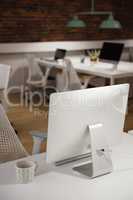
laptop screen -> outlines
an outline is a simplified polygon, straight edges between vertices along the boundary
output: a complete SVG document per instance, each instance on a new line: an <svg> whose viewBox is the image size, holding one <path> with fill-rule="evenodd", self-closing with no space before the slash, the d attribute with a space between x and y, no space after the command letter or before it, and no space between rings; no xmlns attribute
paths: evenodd
<svg viewBox="0 0 133 200"><path fill-rule="evenodd" d="M100 53L99 59L102 60L106 60L115 62L119 62L124 46L124 44L122 43L116 43L108 42L104 42Z"/></svg>

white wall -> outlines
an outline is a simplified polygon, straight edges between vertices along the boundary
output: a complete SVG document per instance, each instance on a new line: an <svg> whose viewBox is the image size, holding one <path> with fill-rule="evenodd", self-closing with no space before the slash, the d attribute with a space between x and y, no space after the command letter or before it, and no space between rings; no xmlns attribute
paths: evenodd
<svg viewBox="0 0 133 200"><path fill-rule="evenodd" d="M48 52L55 51L56 48L64 48L68 50L74 51L75 50L79 50L95 48L100 48L102 44L105 41L67 41L63 42L57 41L59 42L42 42L24 43L0 43L0 52L1 54L8 53L19 53L36 52ZM123 42L125 45L125 47L133 47L133 40L115 40L115 42Z"/></svg>

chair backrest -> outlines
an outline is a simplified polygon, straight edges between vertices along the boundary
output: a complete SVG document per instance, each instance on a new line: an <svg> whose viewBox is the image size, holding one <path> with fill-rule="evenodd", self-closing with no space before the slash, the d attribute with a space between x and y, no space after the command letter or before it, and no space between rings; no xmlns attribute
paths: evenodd
<svg viewBox="0 0 133 200"><path fill-rule="evenodd" d="M64 59L64 62L66 70L64 72L68 73L66 74L67 78L66 78L68 83L67 90L76 90L81 89L82 85L77 73L73 66L71 61L68 59Z"/></svg>
<svg viewBox="0 0 133 200"><path fill-rule="evenodd" d="M64 49L56 49L54 59L56 60L60 59L64 59L66 54L66 50Z"/></svg>
<svg viewBox="0 0 133 200"><path fill-rule="evenodd" d="M3 90L7 89L8 85L9 79L10 74L11 66L3 64L0 64L0 89L5 89Z"/></svg>
<svg viewBox="0 0 133 200"><path fill-rule="evenodd" d="M4 162L21 158L28 156L28 154L24 147L23 146L15 132L8 119L5 110L4 111L3 107L0 103L0 163Z"/></svg>
<svg viewBox="0 0 133 200"><path fill-rule="evenodd" d="M49 66L45 65L46 66L39 65L40 71L42 72L43 76L43 84L46 85L47 83L48 77L50 73L51 69Z"/></svg>
<svg viewBox="0 0 133 200"><path fill-rule="evenodd" d="M38 63L37 63L33 54L29 54L25 56L27 57L26 58L28 63L29 70L28 81L36 81L44 79L43 78L43 74L40 70Z"/></svg>

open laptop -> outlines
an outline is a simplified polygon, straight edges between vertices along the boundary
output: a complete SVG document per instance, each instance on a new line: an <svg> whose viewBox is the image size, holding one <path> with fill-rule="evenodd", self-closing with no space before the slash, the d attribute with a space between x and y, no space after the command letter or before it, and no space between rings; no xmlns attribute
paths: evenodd
<svg viewBox="0 0 133 200"><path fill-rule="evenodd" d="M116 43L108 42L104 42L100 53L99 60L102 62L109 62L115 64L117 64L120 60L121 55L124 47L124 44L122 43Z"/></svg>
<svg viewBox="0 0 133 200"><path fill-rule="evenodd" d="M124 46L124 44L122 43L105 42L104 42L100 52L99 58L99 62L95 64L96 69L97 68L112 69L116 69L117 66L120 60L121 56Z"/></svg>
<svg viewBox="0 0 133 200"><path fill-rule="evenodd" d="M106 67L111 69L112 66L112 69L116 68L120 60L121 56L124 46L124 44L122 43L105 42L104 42L100 52L99 58L99 62L96 67L98 67L98 64L100 68L100 65L104 67L105 69Z"/></svg>

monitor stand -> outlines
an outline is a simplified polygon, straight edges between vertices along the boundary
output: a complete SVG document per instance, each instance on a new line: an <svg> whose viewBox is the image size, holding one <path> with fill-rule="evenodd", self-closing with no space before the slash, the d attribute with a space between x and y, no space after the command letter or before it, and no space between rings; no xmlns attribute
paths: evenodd
<svg viewBox="0 0 133 200"><path fill-rule="evenodd" d="M76 166L72 169L78 172L91 178L94 178L98 176L104 175L108 173L112 172L113 166L112 168L112 163L110 155L109 148L107 144L106 137L106 133L104 133L103 126L102 124L97 124L93 125L88 125L88 133L90 134L91 146L91 152L92 162L79 165L80 166Z"/></svg>

